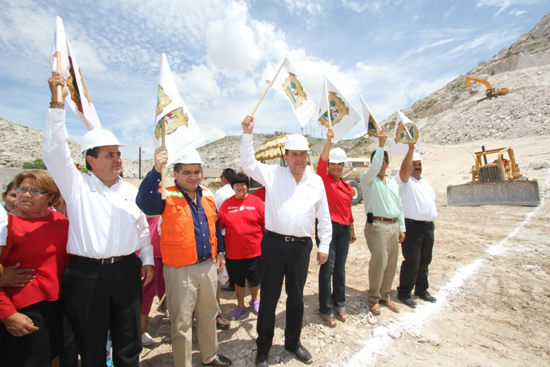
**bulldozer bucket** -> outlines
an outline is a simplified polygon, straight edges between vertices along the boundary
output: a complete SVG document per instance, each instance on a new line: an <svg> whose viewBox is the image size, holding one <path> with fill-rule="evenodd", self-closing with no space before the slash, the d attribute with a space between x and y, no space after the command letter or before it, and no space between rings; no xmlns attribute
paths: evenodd
<svg viewBox="0 0 550 367"><path fill-rule="evenodd" d="M449 185L447 188L447 194L448 206L470 206L493 205L539 206L541 205L541 201L538 183L536 180L508 180L510 181L490 182L472 182L460 185Z"/></svg>

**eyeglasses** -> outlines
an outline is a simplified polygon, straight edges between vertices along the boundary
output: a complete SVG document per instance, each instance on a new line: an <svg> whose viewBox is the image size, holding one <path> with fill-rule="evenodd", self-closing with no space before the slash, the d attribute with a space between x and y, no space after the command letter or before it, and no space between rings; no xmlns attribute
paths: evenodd
<svg viewBox="0 0 550 367"><path fill-rule="evenodd" d="M20 194L24 194L28 192L33 196L39 196L39 195L47 193L47 191L40 190L40 189L25 187L17 187L15 190L15 192Z"/></svg>

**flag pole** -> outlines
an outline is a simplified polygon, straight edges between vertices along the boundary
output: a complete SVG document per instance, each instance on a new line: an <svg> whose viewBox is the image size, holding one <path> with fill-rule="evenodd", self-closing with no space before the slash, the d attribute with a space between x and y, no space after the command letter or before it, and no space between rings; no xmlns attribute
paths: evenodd
<svg viewBox="0 0 550 367"><path fill-rule="evenodd" d="M252 112L249 116L254 116L255 113L260 104L268 91L272 85L274 80L276 80L277 77L280 71L284 65L285 64L284 60L286 60L286 55L285 57L278 68L275 75L266 88L263 93L261 97L254 108Z"/></svg>
<svg viewBox="0 0 550 367"><path fill-rule="evenodd" d="M270 88L273 82L271 80L263 93L261 97L254 108L250 116L254 116L254 115L256 111L259 106L259 105L265 96L267 92Z"/></svg>
<svg viewBox="0 0 550 367"><path fill-rule="evenodd" d="M164 201L166 198L166 190L165 192L166 186L165 184L166 180L166 165L164 164L162 165L161 174L161 196ZM165 147L165 125L165 120L163 117L161 120L161 143L162 147Z"/></svg>
<svg viewBox="0 0 550 367"><path fill-rule="evenodd" d="M326 75L325 76L325 90L327 101L327 112L329 127L329 129L332 129L331 113L330 108L330 103L328 91L328 88L326 88L327 84ZM335 143L334 142L334 140L332 136L330 140L331 144Z"/></svg>
<svg viewBox="0 0 550 367"><path fill-rule="evenodd" d="M57 102L62 103L63 103L63 87L60 85L58 85L57 88ZM56 51L57 71L59 73L61 73L61 55L60 51Z"/></svg>

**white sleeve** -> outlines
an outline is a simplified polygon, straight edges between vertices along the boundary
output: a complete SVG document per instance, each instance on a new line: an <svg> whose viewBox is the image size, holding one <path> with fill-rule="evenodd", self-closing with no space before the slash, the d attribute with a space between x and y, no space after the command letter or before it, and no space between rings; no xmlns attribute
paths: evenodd
<svg viewBox="0 0 550 367"><path fill-rule="evenodd" d="M320 243L318 248L318 252L329 254L330 244L332 240L332 226L329 208L325 190L324 184L321 184L322 192L321 199L316 205L316 217L319 222L317 227Z"/></svg>
<svg viewBox="0 0 550 367"><path fill-rule="evenodd" d="M74 164L68 144L68 134L65 123L65 117L66 111L61 109L49 109L43 131L44 135L43 142L43 160L48 170L58 187L63 198L67 200L78 195L83 184L83 177Z"/></svg>
<svg viewBox="0 0 550 367"><path fill-rule="evenodd" d="M244 172L249 176L260 183L264 186L268 186L267 182L271 182L277 166L272 166L260 163L255 159L253 145L253 134L243 134L240 147L241 165Z"/></svg>
<svg viewBox="0 0 550 367"><path fill-rule="evenodd" d="M7 235L7 231L8 217L7 213L4 208L0 208L0 246L4 246L6 245Z"/></svg>
<svg viewBox="0 0 550 367"><path fill-rule="evenodd" d="M380 171L384 157L384 148L378 147L374 155L370 166L367 171L363 173L360 177L360 184L365 185L371 182L377 176Z"/></svg>
<svg viewBox="0 0 550 367"><path fill-rule="evenodd" d="M153 248L150 239L150 235L149 226L145 214L141 212L137 222L137 226L139 238L140 246L140 254L139 256L142 261L142 265L154 265L154 261Z"/></svg>

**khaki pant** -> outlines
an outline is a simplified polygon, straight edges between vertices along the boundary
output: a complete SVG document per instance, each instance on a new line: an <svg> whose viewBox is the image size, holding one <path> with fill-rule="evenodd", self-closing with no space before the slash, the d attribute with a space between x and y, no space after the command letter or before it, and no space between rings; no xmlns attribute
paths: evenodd
<svg viewBox="0 0 550 367"><path fill-rule="evenodd" d="M218 343L216 325L216 318L219 313L219 308L216 300L217 280L216 264L212 261L208 260L201 263L177 268L169 266L164 266L164 274L166 285L166 298L170 316L173 357L173 362L176 367L192 367L192 334L193 314L197 321L196 329L201 361L205 364L209 364L218 352Z"/></svg>
<svg viewBox="0 0 550 367"><path fill-rule="evenodd" d="M393 281L395 276L398 257L399 245L399 228L397 222L393 223L375 220L373 223L366 223L364 231L367 245L371 254L371 258L369 264L369 289L367 293L368 302L377 302L380 300L390 300L390 293Z"/></svg>

